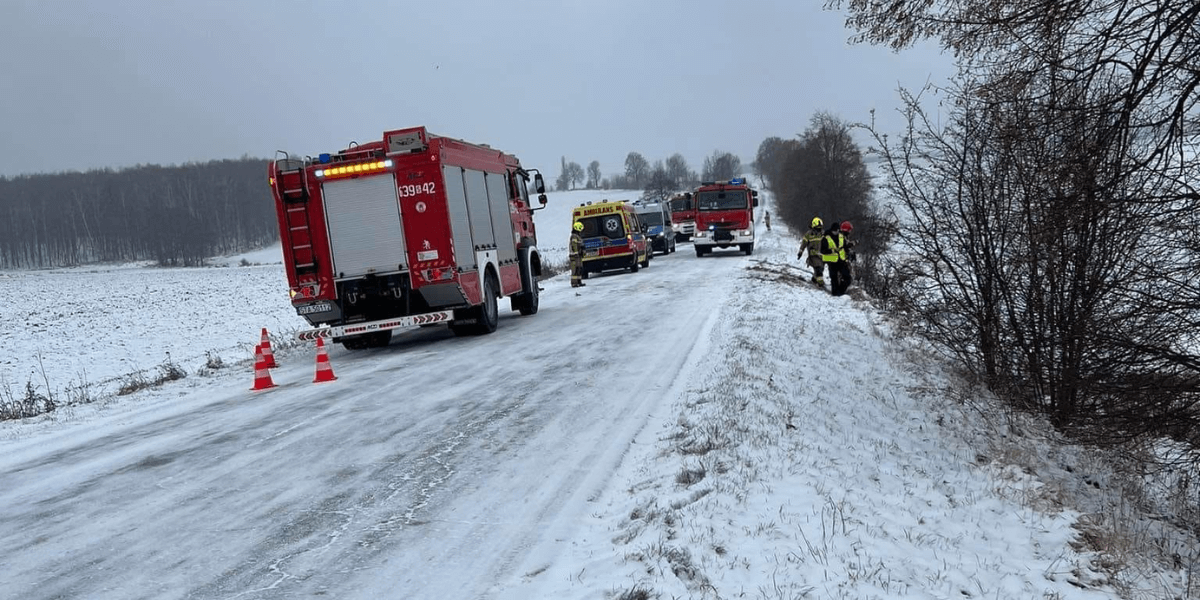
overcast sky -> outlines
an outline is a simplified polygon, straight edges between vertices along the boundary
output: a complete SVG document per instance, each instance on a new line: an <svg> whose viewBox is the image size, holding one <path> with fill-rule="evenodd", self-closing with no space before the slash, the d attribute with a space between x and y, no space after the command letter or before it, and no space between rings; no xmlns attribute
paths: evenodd
<svg viewBox="0 0 1200 600"><path fill-rule="evenodd" d="M425 124L435 133L493 145L554 177L561 155L584 166L597 159L605 176L622 171L626 154L636 150L653 162L679 151L696 171L715 150L734 152L748 165L763 138L802 132L815 110L826 110L848 121L867 120L873 107L886 126L898 128L896 87L920 88L926 81L943 82L953 72L950 58L929 45L897 54L884 48L848 44L843 13L822 11L823 0L574 0L512 1L480 0L339 2L310 0L3 0L0 34L0 175L236 158L245 155L267 158L277 150L313 155L380 138L385 130Z"/></svg>

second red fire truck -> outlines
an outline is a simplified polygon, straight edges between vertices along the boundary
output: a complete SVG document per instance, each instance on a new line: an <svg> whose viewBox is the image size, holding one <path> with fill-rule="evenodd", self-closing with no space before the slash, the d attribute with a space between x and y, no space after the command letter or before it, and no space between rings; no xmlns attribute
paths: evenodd
<svg viewBox="0 0 1200 600"><path fill-rule="evenodd" d="M673 229L676 241L689 241L695 232L695 226L696 214L692 193L688 192L677 194L669 199Z"/></svg>
<svg viewBox="0 0 1200 600"><path fill-rule="evenodd" d="M697 257L704 256L714 249L736 247L747 255L753 254L755 238L754 208L758 205L758 191L750 189L744 178L736 178L725 181L704 182L692 192L692 198L696 212L696 222L693 243Z"/></svg>
<svg viewBox="0 0 1200 600"><path fill-rule="evenodd" d="M395 328L445 323L457 334L487 334L497 329L499 298L509 297L512 309L528 316L538 312L538 277L543 271L532 214L547 203L543 178L536 170L523 168L515 157L480 144L430 134L423 126L384 132L382 139L314 157L283 156L268 167L279 222L285 265L293 307L316 328L298 333L300 339L328 338L352 349L387 345ZM528 184L531 179L541 207L532 206Z"/></svg>

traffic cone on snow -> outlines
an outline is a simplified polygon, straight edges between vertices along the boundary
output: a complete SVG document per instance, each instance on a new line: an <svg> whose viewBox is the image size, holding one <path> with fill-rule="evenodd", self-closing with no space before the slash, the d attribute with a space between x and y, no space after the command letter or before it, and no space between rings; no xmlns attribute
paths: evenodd
<svg viewBox="0 0 1200 600"><path fill-rule="evenodd" d="M261 345L256 346L254 373L255 377L253 386L250 391L256 391L276 387L271 378Z"/></svg>
<svg viewBox="0 0 1200 600"><path fill-rule="evenodd" d="M263 356L265 357L267 368L275 368L278 366L274 358L267 330L264 326L262 330L260 346L262 349Z"/></svg>
<svg viewBox="0 0 1200 600"><path fill-rule="evenodd" d="M333 381L337 379L331 367L325 345L322 338L318 336L317 341L316 371L313 383L317 383Z"/></svg>

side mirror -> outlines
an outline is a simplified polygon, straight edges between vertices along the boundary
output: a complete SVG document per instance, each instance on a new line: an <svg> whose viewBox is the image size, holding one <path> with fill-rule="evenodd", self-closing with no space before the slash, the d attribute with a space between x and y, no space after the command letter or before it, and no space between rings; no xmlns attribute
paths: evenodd
<svg viewBox="0 0 1200 600"><path fill-rule="evenodd" d="M540 204L544 207L547 205L548 201L547 197L545 193L539 193L538 199Z"/></svg>
<svg viewBox="0 0 1200 600"><path fill-rule="evenodd" d="M544 179L540 173L536 173L534 179L534 187L536 192L541 195L544 195L546 190L545 189ZM541 200L544 205L545 201Z"/></svg>
<svg viewBox="0 0 1200 600"><path fill-rule="evenodd" d="M758 195L755 195L752 200L752 206L756 207L759 206L759 202L757 196Z"/></svg>

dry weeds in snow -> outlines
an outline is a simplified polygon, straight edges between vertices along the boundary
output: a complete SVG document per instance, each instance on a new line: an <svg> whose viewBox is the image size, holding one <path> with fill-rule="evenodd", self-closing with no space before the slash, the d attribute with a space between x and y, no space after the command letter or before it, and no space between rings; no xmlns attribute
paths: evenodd
<svg viewBox="0 0 1200 600"><path fill-rule="evenodd" d="M985 393L944 372L917 340L901 339L865 304L856 312L826 311L819 303L854 301L813 292L808 281L785 267L760 263L750 267L747 275L762 282L757 293L735 297L733 314L712 333L723 359L677 402L678 414L659 438L659 457L675 457L675 471L660 481L643 481L627 490L635 506L612 539L634 570L631 590L652 591L652 597L852 598L941 597L972 598L1063 598L1084 590L1118 592L1130 598L1158 598L1171 589L1189 589L1188 582L1166 581L1155 589L1136 589L1130 582L1172 578L1161 562L1145 556L1147 544L1164 546L1159 558L1171 559L1168 537L1179 543L1179 536L1152 533L1134 511L1108 502L1100 512L1080 511L1079 487L1060 481L1058 473L1041 473L1062 441L1032 435L1035 421L1001 412ZM741 582L762 581L766 572L772 584L747 590ZM1081 533L1073 539L1056 538L1054 532L1072 532L1068 524ZM1085 450L1065 450L1082 462ZM1092 474L1104 471L1098 461L1087 468ZM772 548L771 552L745 552L741 548ZM783 322L763 315L790 314ZM781 312L773 302L796 307Z"/></svg>

